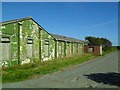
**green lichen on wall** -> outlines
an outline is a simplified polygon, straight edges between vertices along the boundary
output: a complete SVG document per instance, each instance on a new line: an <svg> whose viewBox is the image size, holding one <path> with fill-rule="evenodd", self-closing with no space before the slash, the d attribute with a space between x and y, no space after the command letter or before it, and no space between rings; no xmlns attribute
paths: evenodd
<svg viewBox="0 0 120 90"><path fill-rule="evenodd" d="M10 24L2 25L1 28L1 33L2 31L1 37L9 37L10 38L10 42L9 46L10 44L10 49L9 54L10 52L10 56L9 60L4 61L6 60L1 60L1 64L3 65L7 65L10 66L8 65L18 64L18 51L17 53L18 49L18 24L16 23L12 23ZM14 62L13 64L11 63Z"/></svg>
<svg viewBox="0 0 120 90"><path fill-rule="evenodd" d="M27 63L36 59L39 59L39 27L33 20L29 19L30 20L26 20L14 23L8 24L1 26L2 34L1 38L2 36L6 37L10 37L10 59L5 61L0 62L5 65L11 65L18 64L18 61L20 61L20 64ZM33 51L33 56L31 58L27 56L27 40L29 39L33 39L33 48L32 53ZM18 58L19 56L20 57L19 59L21 60L18 60ZM22 24L19 24L20 23ZM21 48L18 48L19 47ZM18 50L19 49L21 50ZM21 54L18 54L19 53Z"/></svg>
<svg viewBox="0 0 120 90"><path fill-rule="evenodd" d="M20 59L22 64L25 63L27 63L31 61L32 62L37 59L39 59L39 27L34 21L30 19L31 20L26 20L19 22L23 24L21 25L20 26ZM33 41L32 48L32 52L31 50L32 54L32 57L29 57L28 55L27 48L28 50L27 45L27 43L29 39L32 39Z"/></svg>
<svg viewBox="0 0 120 90"><path fill-rule="evenodd" d="M40 31L41 45L41 60L43 61L47 60L51 60L55 58L55 53L54 55L55 51L55 42L53 37L48 33L44 30L42 30ZM49 41L49 56L45 56L45 41Z"/></svg>
<svg viewBox="0 0 120 90"><path fill-rule="evenodd" d="M47 60L51 60L57 58L62 58L66 56L66 57L71 56L77 54L82 54L84 51L84 44L67 41L58 41L50 34L46 31L40 26L32 19L28 19L24 20L17 22L10 23L2 26L0 26L0 37L8 37L10 38L10 42L9 44L10 48L9 52L10 56L9 60L2 60L0 61L1 65L5 65L6 66L18 64L23 64L36 61L37 60L45 61ZM46 40L48 45L49 43L48 50L48 54L46 57ZM0 45L2 44L1 42ZM74 47L75 45L75 49Z"/></svg>
<svg viewBox="0 0 120 90"><path fill-rule="evenodd" d="M70 42L66 42L65 47L66 47L65 54L66 52L66 56L70 56L71 52L71 43Z"/></svg>
<svg viewBox="0 0 120 90"><path fill-rule="evenodd" d="M77 54L78 49L77 44L78 43L74 43L75 47L75 53L73 54Z"/></svg>
<svg viewBox="0 0 120 90"><path fill-rule="evenodd" d="M63 58L65 55L64 48L65 50L65 44L64 46L65 42L61 41L56 41L56 53L55 53L57 58Z"/></svg>
<svg viewBox="0 0 120 90"><path fill-rule="evenodd" d="M78 46L78 53L83 54L84 52L84 44L83 43L79 43Z"/></svg>
<svg viewBox="0 0 120 90"><path fill-rule="evenodd" d="M70 56L78 54L81 54L80 50L83 50L78 46L83 44L72 42L58 41L56 41L56 53L57 59L59 57ZM59 51L59 46L60 42L62 45L62 54L60 56Z"/></svg>

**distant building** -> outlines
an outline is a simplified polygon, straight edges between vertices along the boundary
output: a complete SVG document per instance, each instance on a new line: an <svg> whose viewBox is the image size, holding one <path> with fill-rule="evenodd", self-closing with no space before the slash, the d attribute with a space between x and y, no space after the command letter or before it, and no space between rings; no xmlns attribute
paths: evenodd
<svg viewBox="0 0 120 90"><path fill-rule="evenodd" d="M85 53L90 53L96 55L102 55L102 46L97 46L91 45L88 45L84 46L84 49Z"/></svg>

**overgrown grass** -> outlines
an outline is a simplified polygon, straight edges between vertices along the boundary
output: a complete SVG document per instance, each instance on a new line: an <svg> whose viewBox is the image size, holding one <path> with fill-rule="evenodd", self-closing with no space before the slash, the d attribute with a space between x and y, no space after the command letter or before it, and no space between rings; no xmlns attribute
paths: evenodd
<svg viewBox="0 0 120 90"><path fill-rule="evenodd" d="M83 54L81 55L77 55L73 57L61 58L53 60L43 62L37 61L36 62L22 65L19 65L7 67L3 67L2 78L2 79L4 83L7 82L15 82L24 80L29 79L37 75L42 75L51 73L64 68L68 67L72 65L79 64L92 59L96 57L97 57L99 56L88 54Z"/></svg>

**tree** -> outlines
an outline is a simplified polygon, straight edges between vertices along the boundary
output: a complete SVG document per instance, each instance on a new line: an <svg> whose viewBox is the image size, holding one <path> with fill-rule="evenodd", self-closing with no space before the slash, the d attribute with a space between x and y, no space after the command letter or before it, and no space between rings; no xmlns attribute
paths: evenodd
<svg viewBox="0 0 120 90"><path fill-rule="evenodd" d="M85 36L85 40L89 41L88 45L102 45L103 47L107 47L112 46L111 40L110 42L108 39L104 38L95 37L87 36L86 38Z"/></svg>

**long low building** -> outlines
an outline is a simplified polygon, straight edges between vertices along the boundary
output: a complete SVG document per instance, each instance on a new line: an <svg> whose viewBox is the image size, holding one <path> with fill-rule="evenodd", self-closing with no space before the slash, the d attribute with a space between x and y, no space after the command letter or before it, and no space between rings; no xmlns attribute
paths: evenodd
<svg viewBox="0 0 120 90"><path fill-rule="evenodd" d="M53 34L49 33L34 20L33 21L32 17L29 17L25 18L1 22L0 31L0 52L3 52L1 53L0 54L0 60L1 65L9 66L17 64L22 64L36 61L37 60L43 61L50 60L57 58L61 58L74 55L76 54L80 54L84 53L84 44L88 44L86 43L88 42L77 39Z"/></svg>

